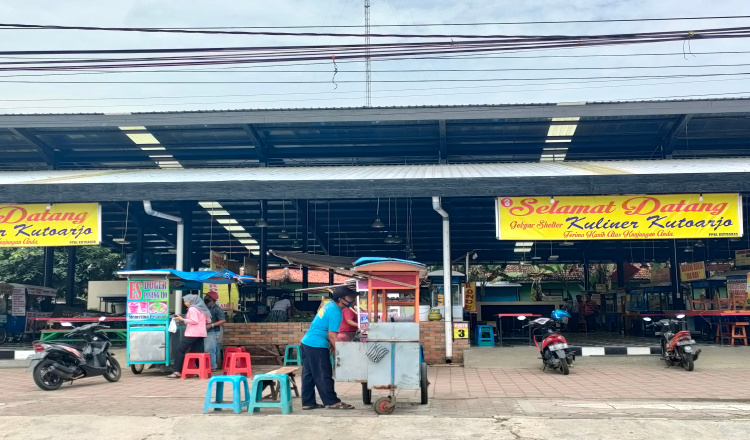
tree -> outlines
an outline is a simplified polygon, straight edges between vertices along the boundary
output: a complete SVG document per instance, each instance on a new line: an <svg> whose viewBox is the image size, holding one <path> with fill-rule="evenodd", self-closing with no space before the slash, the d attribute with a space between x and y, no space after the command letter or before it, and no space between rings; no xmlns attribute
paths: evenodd
<svg viewBox="0 0 750 440"><path fill-rule="evenodd" d="M77 257L74 290L78 297L87 297L88 281L97 281L112 280L116 278L114 272L122 267L123 257L119 254L113 253L110 249L99 246L86 246L77 248ZM0 282L36 285L43 285L44 279L44 253L43 248L0 248ZM60 297L63 293L66 285L68 254L66 248L58 248L55 253L52 287L56 288Z"/></svg>
<svg viewBox="0 0 750 440"><path fill-rule="evenodd" d="M467 281L470 282L476 282L479 286L479 299L483 299L485 292L485 288L487 284L501 280L506 280L509 278L504 271L504 267L500 265L470 265Z"/></svg>

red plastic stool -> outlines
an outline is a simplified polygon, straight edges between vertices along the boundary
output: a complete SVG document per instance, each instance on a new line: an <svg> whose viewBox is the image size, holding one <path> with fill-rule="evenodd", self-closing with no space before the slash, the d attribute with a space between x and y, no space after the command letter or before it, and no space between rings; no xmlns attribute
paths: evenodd
<svg viewBox="0 0 750 440"><path fill-rule="evenodd" d="M246 351L245 347L225 347L224 350L224 355L222 364L222 368L226 374L226 372L230 354L235 353L242 353L246 352Z"/></svg>
<svg viewBox="0 0 750 440"><path fill-rule="evenodd" d="M201 379L207 379L212 376L211 370L210 355L209 353L186 353L181 374L181 379L185 379L189 375L196 375ZM194 363L198 367L193 367Z"/></svg>
<svg viewBox="0 0 750 440"><path fill-rule="evenodd" d="M251 358L250 354L245 352L238 353L231 353L229 357L227 369L225 371L225 375L233 375L242 374L249 378L253 375L252 373Z"/></svg>

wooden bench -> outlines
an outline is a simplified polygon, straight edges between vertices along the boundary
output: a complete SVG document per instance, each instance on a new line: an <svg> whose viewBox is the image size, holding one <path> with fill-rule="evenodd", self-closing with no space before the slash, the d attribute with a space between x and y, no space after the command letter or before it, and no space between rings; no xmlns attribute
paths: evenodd
<svg viewBox="0 0 750 440"><path fill-rule="evenodd" d="M287 367L282 367L271 371L265 374L270 374L285 375L289 376L292 389L294 392L296 397L300 396L297 385L295 379L295 375L297 371L301 367L293 366L289 366ZM269 397L273 400L278 400L279 397L275 382L270 381L266 381L263 386L264 390L266 386L270 386L271 390L271 394L263 398L269 398Z"/></svg>

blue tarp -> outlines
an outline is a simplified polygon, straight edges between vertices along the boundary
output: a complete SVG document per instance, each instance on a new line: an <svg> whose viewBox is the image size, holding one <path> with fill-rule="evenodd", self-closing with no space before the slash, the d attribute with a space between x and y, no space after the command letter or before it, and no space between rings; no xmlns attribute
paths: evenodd
<svg viewBox="0 0 750 440"><path fill-rule="evenodd" d="M134 277L141 276L147 276L170 275L174 277L188 281L196 282L206 284L230 284L239 281L246 283L253 283L257 281L256 277L248 276L240 276L228 270L217 271L202 271L192 272L180 271L173 269L153 269L151 270L119 271L117 275Z"/></svg>
<svg viewBox="0 0 750 440"><path fill-rule="evenodd" d="M354 262L355 267L358 267L366 265L391 261L392 262L405 263L414 265L422 267L425 267L425 265L421 263L415 261L400 259L381 257L362 257Z"/></svg>

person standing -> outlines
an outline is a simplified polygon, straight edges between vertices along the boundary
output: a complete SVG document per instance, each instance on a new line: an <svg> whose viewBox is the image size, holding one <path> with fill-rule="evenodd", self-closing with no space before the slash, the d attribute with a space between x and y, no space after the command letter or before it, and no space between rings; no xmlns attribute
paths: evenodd
<svg viewBox="0 0 750 440"><path fill-rule="evenodd" d="M356 333L359 328L358 323L358 317L355 311L350 307L346 307L342 309L342 321L340 326L337 341L346 342L352 341Z"/></svg>
<svg viewBox="0 0 750 440"><path fill-rule="evenodd" d="M218 299L218 292L210 291L205 296L205 301L210 313L210 324L207 325L207 333L204 345L204 351L210 354L212 372L218 369L218 363L221 358L221 341L223 325L226 323L226 314L217 303Z"/></svg>
<svg viewBox="0 0 750 440"><path fill-rule="evenodd" d="M188 294L183 297L184 304L189 308L185 319L177 314L174 319L186 323L186 328L183 338L177 348L177 352L175 356L175 365L174 372L166 377L171 378L180 378L184 362L185 354L189 352L198 353L204 352L204 340L207 334L207 326L211 323L210 312L205 303L198 295Z"/></svg>
<svg viewBox="0 0 750 440"><path fill-rule="evenodd" d="M571 300L569 307L570 307L570 311L571 317L569 321L569 327L571 332L578 332L579 325L580 319L580 315L581 295L577 295L575 300Z"/></svg>
<svg viewBox="0 0 750 440"><path fill-rule="evenodd" d="M596 315L598 306L596 302L592 298L592 293L586 293L586 300L582 304L582 311L586 324L588 332L592 332L596 330Z"/></svg>
<svg viewBox="0 0 750 440"><path fill-rule="evenodd" d="M343 319L342 309L352 306L356 298L356 293L346 287L340 286L333 289L332 294L332 299L319 310L301 342L301 350L303 367L302 382L302 402L303 410L310 410L319 408L340 409L348 410L354 407L341 401L336 394L330 354L334 352L339 330ZM321 398L323 405L316 403L315 393L316 389Z"/></svg>
<svg viewBox="0 0 750 440"><path fill-rule="evenodd" d="M268 322L285 322L289 321L290 316L294 313L294 307L292 302L290 296L285 294L286 295L282 295L281 299L275 302L269 315Z"/></svg>

